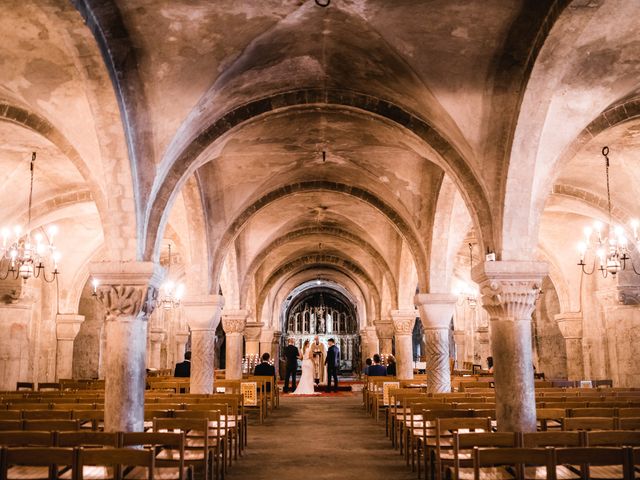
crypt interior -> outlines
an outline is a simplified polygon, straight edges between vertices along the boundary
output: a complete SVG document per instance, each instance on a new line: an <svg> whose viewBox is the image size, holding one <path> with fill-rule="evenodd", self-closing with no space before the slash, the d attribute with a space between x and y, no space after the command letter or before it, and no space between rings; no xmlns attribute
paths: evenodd
<svg viewBox="0 0 640 480"><path fill-rule="evenodd" d="M451 392L453 374L493 358L498 428L527 431L535 420L534 369L548 380L609 381L614 388L640 387L640 261L637 219L640 215L640 4L635 0L323 0L5 0L0 3L0 145L3 242L0 289L0 391L15 390L17 382L106 380L105 410L109 427L125 431L141 428L146 373L171 369L191 351L190 393L213 394L215 370L224 369L225 380L243 379L249 357L269 352L277 367L288 339L338 338L344 376L360 379L366 357L395 354L398 380L425 374L427 392Z"/></svg>

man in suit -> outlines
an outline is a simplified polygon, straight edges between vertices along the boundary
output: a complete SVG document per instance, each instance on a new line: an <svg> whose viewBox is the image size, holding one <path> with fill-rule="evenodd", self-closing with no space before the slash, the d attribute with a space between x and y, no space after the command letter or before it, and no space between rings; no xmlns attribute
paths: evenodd
<svg viewBox="0 0 640 480"><path fill-rule="evenodd" d="M264 376L273 378L274 384L275 386L275 367L269 363L270 357L270 353L264 352L261 358L261 363L255 366L254 371L254 376ZM267 388L267 392L271 391L270 390L270 386L268 383Z"/></svg>
<svg viewBox="0 0 640 480"><path fill-rule="evenodd" d="M375 354L373 357L373 365L370 366L368 372L368 376L387 376L387 370L385 366L381 365L381 359L379 354Z"/></svg>
<svg viewBox="0 0 640 480"><path fill-rule="evenodd" d="M298 360L300 356L298 348L294 344L294 339L289 337L288 342L288 346L284 349L284 354L286 361L284 392L285 393L289 393L289 382L290 376L292 379L292 387L291 391L296 391L296 376L298 365Z"/></svg>
<svg viewBox="0 0 640 480"><path fill-rule="evenodd" d="M334 379L334 391L337 392L338 390L338 373L340 369L340 351L335 344L335 340L331 337L328 341L329 347L326 356L325 364L327 365L327 392L331 391L331 380Z"/></svg>
<svg viewBox="0 0 640 480"><path fill-rule="evenodd" d="M176 364L174 373L174 377L190 377L191 356L191 352L187 351L184 357L184 361Z"/></svg>

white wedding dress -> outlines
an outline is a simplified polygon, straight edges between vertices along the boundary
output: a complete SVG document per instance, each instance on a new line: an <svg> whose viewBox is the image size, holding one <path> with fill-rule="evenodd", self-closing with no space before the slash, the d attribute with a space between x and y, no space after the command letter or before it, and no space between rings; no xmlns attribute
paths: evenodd
<svg viewBox="0 0 640 480"><path fill-rule="evenodd" d="M302 370L302 374L296 389L293 393L293 395L311 395L316 394L314 387L314 365L312 360L309 356L311 349L309 348L303 353Z"/></svg>

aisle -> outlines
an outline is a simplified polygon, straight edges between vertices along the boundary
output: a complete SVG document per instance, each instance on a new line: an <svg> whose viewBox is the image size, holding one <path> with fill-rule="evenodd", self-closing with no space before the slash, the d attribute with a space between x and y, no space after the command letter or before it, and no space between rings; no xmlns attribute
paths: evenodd
<svg viewBox="0 0 640 480"><path fill-rule="evenodd" d="M391 448L382 426L366 415L362 407L360 393L353 396L310 398L282 397L280 408L267 418L264 425L250 425L249 447L244 457L232 466L228 479L283 480L364 479L369 480L413 480L417 477L405 466L403 457Z"/></svg>

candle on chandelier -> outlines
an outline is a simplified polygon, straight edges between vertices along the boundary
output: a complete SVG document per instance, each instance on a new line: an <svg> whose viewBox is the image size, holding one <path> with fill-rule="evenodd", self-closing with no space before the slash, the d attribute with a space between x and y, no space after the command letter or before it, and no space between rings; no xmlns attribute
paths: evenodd
<svg viewBox="0 0 640 480"><path fill-rule="evenodd" d="M578 250L580 254L580 260L583 261L584 261L587 249L587 244L584 242L580 242L578 245Z"/></svg>

